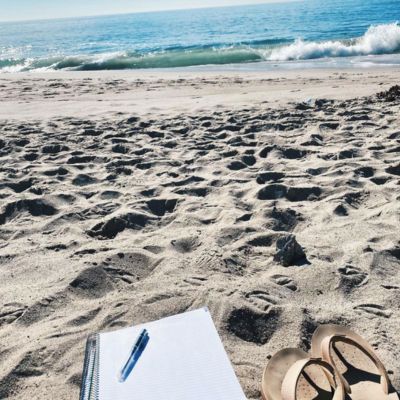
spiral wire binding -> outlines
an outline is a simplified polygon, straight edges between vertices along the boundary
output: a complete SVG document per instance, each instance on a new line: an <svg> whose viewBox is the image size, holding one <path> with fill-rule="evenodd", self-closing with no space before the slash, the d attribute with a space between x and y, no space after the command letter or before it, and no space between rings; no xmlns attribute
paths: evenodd
<svg viewBox="0 0 400 400"><path fill-rule="evenodd" d="M99 334L93 334L88 337L86 347L81 387L80 400L98 400L99 396Z"/></svg>

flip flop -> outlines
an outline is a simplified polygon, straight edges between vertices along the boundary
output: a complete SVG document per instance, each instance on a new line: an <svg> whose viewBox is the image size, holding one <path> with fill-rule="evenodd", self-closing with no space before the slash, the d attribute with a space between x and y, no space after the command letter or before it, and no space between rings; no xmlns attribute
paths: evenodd
<svg viewBox="0 0 400 400"><path fill-rule="evenodd" d="M399 400L399 397L391 386L387 371L370 344L363 338L346 327L335 325L322 325L315 330L312 339L311 351L312 357L319 357L330 364L352 400Z"/></svg>
<svg viewBox="0 0 400 400"><path fill-rule="evenodd" d="M271 358L264 370L261 385L261 393L264 400L345 400L345 392L341 382L336 387L334 372L333 368L327 363L319 359L310 358L309 354L299 349L288 348L280 351Z"/></svg>

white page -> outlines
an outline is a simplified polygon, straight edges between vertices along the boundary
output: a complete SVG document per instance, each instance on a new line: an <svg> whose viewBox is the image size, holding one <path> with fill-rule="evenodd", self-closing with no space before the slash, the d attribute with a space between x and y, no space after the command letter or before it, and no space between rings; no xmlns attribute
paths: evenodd
<svg viewBox="0 0 400 400"><path fill-rule="evenodd" d="M245 400L245 397L207 309L200 309L135 327L123 329L118 331L100 334L99 400ZM126 360L136 338L143 328L147 328L150 339L144 351L126 381L122 384L118 380L118 374Z"/></svg>

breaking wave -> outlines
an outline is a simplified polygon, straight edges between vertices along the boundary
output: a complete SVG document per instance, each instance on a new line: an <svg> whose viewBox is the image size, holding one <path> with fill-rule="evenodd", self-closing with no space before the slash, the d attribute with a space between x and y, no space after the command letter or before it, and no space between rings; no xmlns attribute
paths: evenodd
<svg viewBox="0 0 400 400"><path fill-rule="evenodd" d="M309 42L299 39L291 43L286 40L280 39L264 40L238 44L229 46L224 45L204 46L185 48L178 47L149 52L122 51L97 55L88 55L58 56L42 58L17 58L10 57L0 58L0 72L44 71L57 70L79 70L84 71L159 68L186 67L191 66L234 64L264 61L276 62L357 56L378 55L400 53L400 25L396 23L371 26L363 36L353 39L316 42Z"/></svg>
<svg viewBox="0 0 400 400"><path fill-rule="evenodd" d="M273 61L283 61L302 60L332 57L364 56L371 55L391 54L400 52L400 25L397 23L390 24L371 26L363 36L358 38L347 41L306 42L300 39L296 41L291 45L275 49L268 55L267 59Z"/></svg>

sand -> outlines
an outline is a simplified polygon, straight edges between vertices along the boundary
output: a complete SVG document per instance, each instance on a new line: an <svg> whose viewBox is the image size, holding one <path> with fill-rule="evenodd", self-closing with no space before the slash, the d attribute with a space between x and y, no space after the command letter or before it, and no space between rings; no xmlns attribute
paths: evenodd
<svg viewBox="0 0 400 400"><path fill-rule="evenodd" d="M274 352L288 346L309 349L310 336L320 323L346 324L370 340L385 363L395 387L400 390L400 213L400 94L377 96L400 80L400 69L245 72L111 72L0 75L0 399L78 399L86 336L92 332L129 326L208 305L248 400L260 399L259 384L263 367Z"/></svg>

